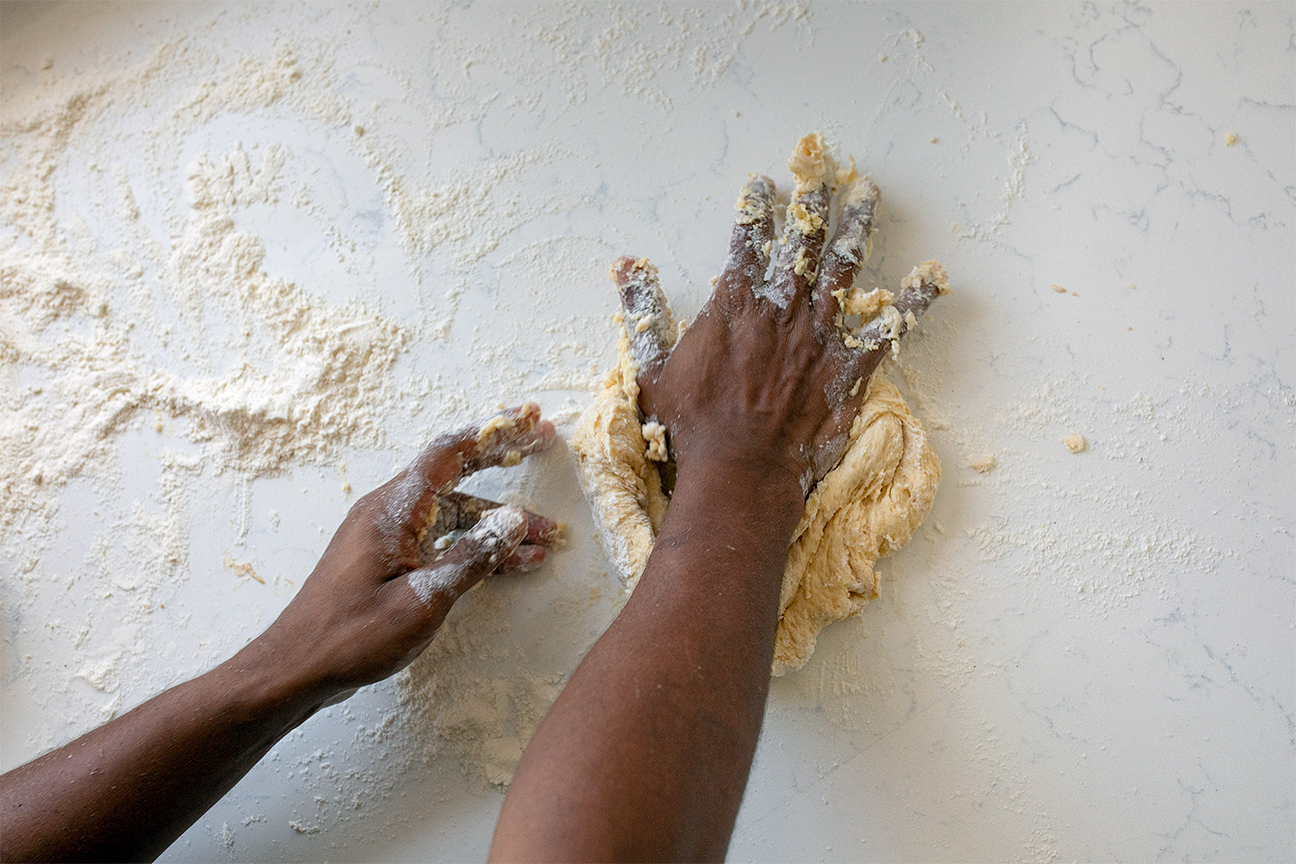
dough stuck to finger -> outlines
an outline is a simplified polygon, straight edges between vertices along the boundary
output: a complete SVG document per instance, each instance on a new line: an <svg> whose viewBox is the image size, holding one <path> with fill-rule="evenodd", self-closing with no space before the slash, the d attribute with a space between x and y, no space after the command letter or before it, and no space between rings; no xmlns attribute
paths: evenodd
<svg viewBox="0 0 1296 864"><path fill-rule="evenodd" d="M858 336L843 328L843 340L847 347L875 351L889 344L892 356L898 356L900 340L905 333L917 326L918 320L909 304L919 300L917 308L921 313L933 297L947 295L951 290L946 271L939 261L932 259L916 266L901 282L901 293L898 297L878 288L866 295L845 295L833 292L844 309L851 303L866 320ZM838 325L842 327L843 321L839 314Z"/></svg>
<svg viewBox="0 0 1296 864"><path fill-rule="evenodd" d="M482 424L478 432L477 445L479 453L485 453L497 448L504 442L514 440L535 426L536 417L525 409L532 407L529 405L519 414L511 412L499 414Z"/></svg>
<svg viewBox="0 0 1296 864"><path fill-rule="evenodd" d="M772 183L766 178L754 174L748 176L748 181L744 184L734 205L736 212L735 223L743 226L760 224L772 218L773 214L771 210L774 188Z"/></svg>
<svg viewBox="0 0 1296 864"><path fill-rule="evenodd" d="M626 325L625 331L630 344L634 362L642 369L649 368L664 361L677 340L678 330L668 303L660 287L657 268L646 259L624 257L614 262L608 274L617 286L621 301L620 318Z"/></svg>
<svg viewBox="0 0 1296 864"><path fill-rule="evenodd" d="M518 408L506 411L482 423L476 430L475 453L469 456L466 470L495 466L512 467L520 463L522 459L551 445L555 437L552 424L542 420L540 407L534 403L526 403Z"/></svg>
<svg viewBox="0 0 1296 864"><path fill-rule="evenodd" d="M814 132L804 136L798 141L788 162L788 169L792 172L795 182L793 197L814 192L827 184L834 188L854 183L858 176L854 158L848 155L846 164L840 165L834 160L820 133ZM866 190L861 186L861 193Z"/></svg>
<svg viewBox="0 0 1296 864"><path fill-rule="evenodd" d="M902 290L917 286L924 283L934 284L941 296L949 294L951 290L946 270L938 260L932 259L915 266L907 276L902 279L901 286Z"/></svg>
<svg viewBox="0 0 1296 864"><path fill-rule="evenodd" d="M891 292L881 288L875 288L866 292L857 287L848 292L840 289L831 294L838 302L838 318L836 322L839 327L844 326L843 318L852 316L862 321L868 321L875 317L882 309L892 303L894 296Z"/></svg>
<svg viewBox="0 0 1296 864"><path fill-rule="evenodd" d="M815 132L803 136L798 142L788 162L788 168L793 173L795 182L794 197L815 192L836 176L836 167L820 133Z"/></svg>

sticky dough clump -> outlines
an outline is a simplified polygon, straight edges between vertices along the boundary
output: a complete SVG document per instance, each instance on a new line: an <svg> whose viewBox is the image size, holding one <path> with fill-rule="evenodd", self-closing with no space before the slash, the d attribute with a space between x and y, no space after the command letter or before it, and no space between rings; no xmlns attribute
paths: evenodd
<svg viewBox="0 0 1296 864"><path fill-rule="evenodd" d="M795 183L793 197L816 191L827 183L834 187L847 185L859 176L853 157L849 157L846 165L838 165L829 152L820 133L815 132L803 136L798 142L788 162L788 167L794 177ZM865 194L862 187L856 196Z"/></svg>
<svg viewBox="0 0 1296 864"><path fill-rule="evenodd" d="M849 445L839 464L812 489L792 541L782 585L772 673L777 676L803 667L813 652L819 631L830 622L852 616L879 593L875 561L905 546L930 509L940 478L940 464L922 428L894 386L881 375L874 375L849 433ZM657 443L646 440L637 405L638 386L628 336L623 326L618 345L618 363L605 380L605 386L583 415L569 443L577 459L582 486L590 503L602 545L631 592L644 569L667 510L656 451Z"/></svg>

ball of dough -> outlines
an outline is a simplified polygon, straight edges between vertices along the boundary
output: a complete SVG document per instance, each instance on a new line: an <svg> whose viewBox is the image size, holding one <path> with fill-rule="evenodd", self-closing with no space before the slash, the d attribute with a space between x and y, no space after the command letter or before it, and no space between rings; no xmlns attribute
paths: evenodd
<svg viewBox="0 0 1296 864"><path fill-rule="evenodd" d="M930 509L940 478L940 464L922 428L894 386L880 374L872 377L864 401L850 431L850 442L840 462L812 489L791 544L783 582L772 672L776 676L801 668L813 653L819 631L828 623L853 615L878 594L878 578L873 568L878 559L905 546ZM668 507L657 462L650 460L637 405L638 387L624 332L619 344L619 361L591 406L585 411L569 444L576 457L582 486L591 506L602 546L631 592L644 568Z"/></svg>

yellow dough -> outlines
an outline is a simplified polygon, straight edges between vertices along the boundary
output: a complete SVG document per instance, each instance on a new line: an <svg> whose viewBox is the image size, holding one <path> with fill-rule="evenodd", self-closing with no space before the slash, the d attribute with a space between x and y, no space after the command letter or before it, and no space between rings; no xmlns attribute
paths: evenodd
<svg viewBox="0 0 1296 864"><path fill-rule="evenodd" d="M878 594L877 559L905 546L929 511L940 479L940 464L921 427L893 385L880 375L874 375L850 432L850 444L838 465L812 490L792 542L783 581L772 674L779 675L801 668L812 654L819 632L825 624L853 615ZM637 406L638 386L628 337L623 325L619 342L618 361L592 405L585 411L569 443L577 459L583 488L591 505L602 545L624 580L631 592L646 564L669 502L662 490L659 463L645 455L658 444L645 440Z"/></svg>

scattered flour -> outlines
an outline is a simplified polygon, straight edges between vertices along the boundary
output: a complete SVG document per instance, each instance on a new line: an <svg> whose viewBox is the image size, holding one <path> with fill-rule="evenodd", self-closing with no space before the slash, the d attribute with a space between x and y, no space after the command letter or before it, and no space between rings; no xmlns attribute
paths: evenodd
<svg viewBox="0 0 1296 864"><path fill-rule="evenodd" d="M183 200L183 227L165 244L136 232L134 181L118 163L112 181L127 220L123 246L103 254L56 214L59 177L79 167L69 152L107 147L104 131L137 111L173 76L182 43L171 42L138 67L47 87L31 105L4 104L0 130L15 148L4 181L0 213L8 227L0 236L3 374L13 383L0 424L0 528L38 530L54 513L61 488L80 475L110 476L115 432L182 419L213 471L264 477L292 464L333 459L342 445L383 443L383 416L396 399L389 372L410 338L403 328L358 304L330 305L264 270L264 243L235 226L240 209L277 200L287 150L276 144L264 146L257 162L237 143L229 154L200 154L187 168L185 189L159 189L160 196ZM302 89L297 106L319 119L337 117L340 104L308 88L291 52L283 51L270 64L240 60L220 86L201 86L182 100L170 118L144 133L152 151L175 147L190 124L210 119L217 113L273 104ZM150 355L170 347L180 348L181 362L162 367Z"/></svg>
<svg viewBox="0 0 1296 864"><path fill-rule="evenodd" d="M335 39L294 40L291 24L250 41L263 47L240 54L223 40L234 20L186 13L143 54L97 52L90 63L37 62L32 75L10 64L0 105L0 519L6 621L14 623L16 674L51 721L27 743L34 754L109 718L175 679L174 646L158 629L189 625L168 601L185 581L217 572L244 588L290 595L300 582L267 570L245 552L204 553L190 526L210 511L195 490L219 477L236 499L236 546L248 536L253 482L313 465L332 471L351 450L391 451L393 466L408 456L409 441L476 414L536 393L554 393L545 413L570 426L596 382L607 351L587 336L606 317L601 311L541 312L581 273L600 275L610 251L604 239L574 235L516 239L520 227L571 209L568 193L538 194L523 176L557 159L586 159L538 145L512 153L447 161L427 143L499 109L477 79L482 46L454 20L458 9L429 7L422 14L446 30L430 63L437 97L431 102L396 68L364 67L387 95L360 102L338 69ZM672 110L662 74L678 74L704 87L721 80L755 28L808 27L809 12L802 4L751 3L718 17L692 10L627 6L598 13L578 5L510 8L518 44L490 52L525 111L549 103L554 85L574 105L609 85L654 111ZM399 702L360 739L401 767L448 746L475 775L502 784L570 666L533 674L535 664L506 663L487 679L479 672L498 628L459 638L452 622L431 652L391 688ZM406 254L401 265L423 299L419 310L383 308L377 261L321 188L317 154L288 145L304 131L334 159L350 159L370 172L375 217ZM319 235L326 276L319 282L277 276L276 250L257 226L267 213L296 214ZM70 527L59 512L68 490L91 489L103 512L79 558L66 556ZM344 788L349 801L389 793L397 781L383 775L315 770L315 781ZM420 362L418 345L449 344L454 338L479 387ZM90 586L94 608L47 613L52 586ZM144 500L121 500L122 479L137 472L142 451L157 474ZM491 299L500 328L478 333L471 316L482 295ZM50 666L40 658L41 638L71 647L71 664ZM190 675L225 655L233 636L184 663ZM351 9L328 26L338 31L370 13ZM573 606L605 620L609 601ZM294 830L323 830L326 819L297 819ZM330 820L348 819L355 804L337 807ZM425 269L440 287L423 286ZM370 206L360 192L349 205Z"/></svg>

